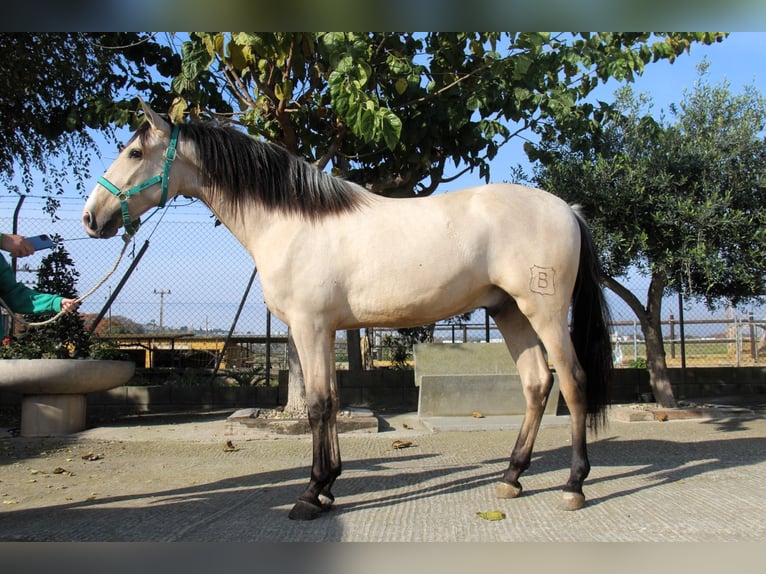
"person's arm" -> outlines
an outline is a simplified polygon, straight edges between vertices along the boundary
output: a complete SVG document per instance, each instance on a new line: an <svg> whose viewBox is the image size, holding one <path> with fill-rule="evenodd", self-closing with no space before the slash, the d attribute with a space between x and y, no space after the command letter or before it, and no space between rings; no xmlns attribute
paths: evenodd
<svg viewBox="0 0 766 574"><path fill-rule="evenodd" d="M61 311L64 300L63 296L39 292L29 288L17 281L10 266L4 257L0 254L0 297L13 313L32 314ZM69 307L72 307L71 300L67 299Z"/></svg>

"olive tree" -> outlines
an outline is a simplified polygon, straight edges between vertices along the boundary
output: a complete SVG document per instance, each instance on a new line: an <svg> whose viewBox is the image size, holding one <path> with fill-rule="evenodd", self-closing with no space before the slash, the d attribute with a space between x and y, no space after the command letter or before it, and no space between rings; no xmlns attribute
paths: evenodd
<svg viewBox="0 0 766 574"><path fill-rule="evenodd" d="M617 92L614 112L605 119L602 129L588 134L569 133L558 141L546 140L533 156L539 161L534 182L583 207L603 254L605 284L628 304L639 320L645 340L650 381L657 402L668 408L676 404L669 381L661 327L662 296L680 292L711 307L724 301L735 303L762 298L766 293L766 141L763 136L766 125L766 100L750 85L741 93L733 93L726 81L712 87L706 81L707 62L701 64L697 81L678 104L670 106L668 115L652 113L651 99L626 87ZM623 279L631 268L651 278L644 298L633 292Z"/></svg>

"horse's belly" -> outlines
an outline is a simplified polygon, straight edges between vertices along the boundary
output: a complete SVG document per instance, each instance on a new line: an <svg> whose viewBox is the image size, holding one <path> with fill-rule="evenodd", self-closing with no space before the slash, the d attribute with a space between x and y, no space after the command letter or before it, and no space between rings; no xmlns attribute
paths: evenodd
<svg viewBox="0 0 766 574"><path fill-rule="evenodd" d="M386 290L373 290L363 294L351 295L347 301L347 312L338 317L339 328L351 328L367 326L392 327L409 327L427 324L481 307L494 305L507 295L491 285L475 285L471 287L455 283L438 287L392 285Z"/></svg>

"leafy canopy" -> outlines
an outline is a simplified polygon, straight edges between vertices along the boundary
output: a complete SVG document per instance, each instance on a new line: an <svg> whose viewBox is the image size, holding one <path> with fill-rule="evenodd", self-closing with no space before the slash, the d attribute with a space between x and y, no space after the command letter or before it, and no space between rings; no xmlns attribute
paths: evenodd
<svg viewBox="0 0 766 574"><path fill-rule="evenodd" d="M150 73L155 69L161 75L174 75L180 68L180 60L169 47L150 41L146 34L126 33L97 34L93 33L15 33L1 32L0 47L3 57L0 67L0 118L0 183L13 192L26 195L34 190L36 173L41 175L44 194L50 197L48 211L53 213L58 205L53 196L63 193L69 185L83 194L91 156L99 151L92 134L99 131L114 142L113 128L135 122L135 103L126 97L129 91L138 90L160 100L167 97L167 88Z"/></svg>
<svg viewBox="0 0 766 574"><path fill-rule="evenodd" d="M489 163L501 145L529 130L552 138L561 124L583 130L598 124L604 109L585 101L595 86L611 78L630 81L650 62L678 57L696 42L709 44L725 37L715 33L679 34L620 33L578 34L471 32L449 33L293 33L195 32L182 44L182 68L171 84L178 96L169 112L178 122L187 112L194 116L210 115L239 122L252 134L280 144L322 168L331 165L336 172L377 192L393 196L426 195L467 170L477 170L482 178L489 180Z"/></svg>

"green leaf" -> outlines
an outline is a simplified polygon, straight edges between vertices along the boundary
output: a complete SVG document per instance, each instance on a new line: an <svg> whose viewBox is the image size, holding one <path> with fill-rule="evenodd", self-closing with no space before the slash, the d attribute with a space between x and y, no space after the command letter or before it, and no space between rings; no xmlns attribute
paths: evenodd
<svg viewBox="0 0 766 574"><path fill-rule="evenodd" d="M202 71L206 70L214 60L214 55L209 52L202 42L197 42L187 41L182 44L182 55L183 59L181 68L184 76L190 80L196 79Z"/></svg>
<svg viewBox="0 0 766 574"><path fill-rule="evenodd" d="M397 146L400 140L402 127L402 123L399 117L390 110L388 109L382 108L378 110L378 115L381 119L381 126L384 140L388 149L393 151Z"/></svg>
<svg viewBox="0 0 766 574"><path fill-rule="evenodd" d="M493 511L477 512L476 514L481 518L490 521L497 521L502 520L506 518L506 514L498 509Z"/></svg>

